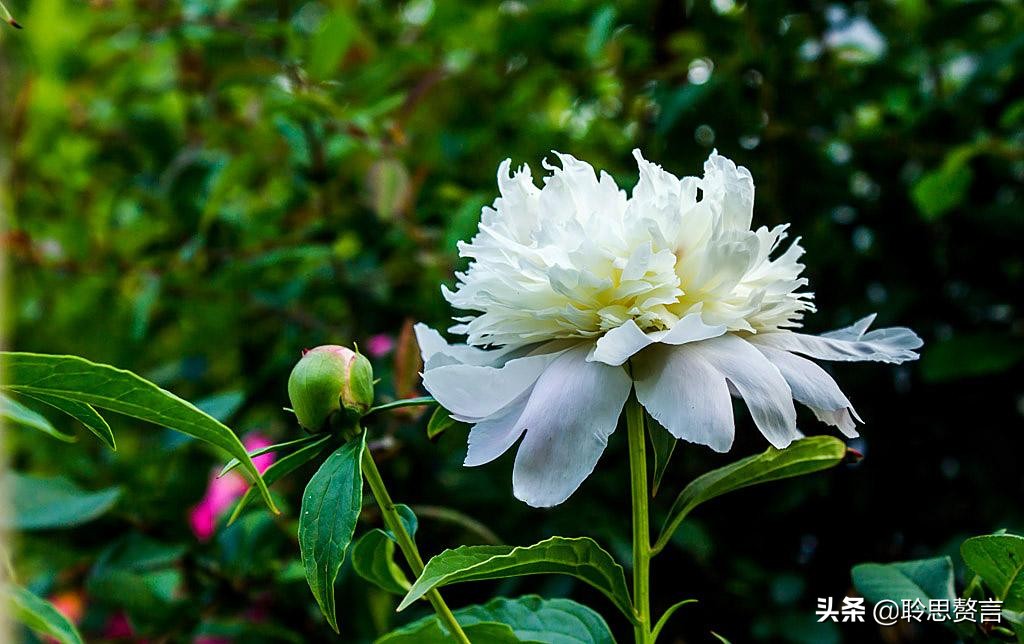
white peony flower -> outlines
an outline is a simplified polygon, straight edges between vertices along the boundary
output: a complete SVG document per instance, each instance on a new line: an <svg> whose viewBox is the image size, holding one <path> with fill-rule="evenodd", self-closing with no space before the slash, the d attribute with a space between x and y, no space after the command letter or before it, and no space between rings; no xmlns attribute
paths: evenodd
<svg viewBox="0 0 1024 644"><path fill-rule="evenodd" d="M511 175L507 159L498 170L500 197L483 212L477 236L459 245L460 255L472 260L467 272L457 274L457 290L443 293L454 307L471 312L449 330L467 336L467 344L448 345L437 332L419 324L416 330L424 360L424 387L458 419L473 424L465 466L477 466L496 459L522 437L514 465L513 494L534 507L552 506L567 499L593 470L632 390L650 415L677 437L724 453L733 445L734 425L731 395L743 398L760 432L779 449L801 436L797 429L794 399L849 437L856 436L856 412L830 375L806 357L824 360L901 362L915 359L922 340L906 327L867 331L874 315L838 331L815 336L795 332L804 313L814 309L799 259L803 251L796 240L774 258L788 227L750 229L755 190L750 171L713 152L704 166L704 177L677 178L635 152L641 177L630 198L608 175L568 155L558 154L561 168L543 164L551 173L537 189L526 165Z"/></svg>

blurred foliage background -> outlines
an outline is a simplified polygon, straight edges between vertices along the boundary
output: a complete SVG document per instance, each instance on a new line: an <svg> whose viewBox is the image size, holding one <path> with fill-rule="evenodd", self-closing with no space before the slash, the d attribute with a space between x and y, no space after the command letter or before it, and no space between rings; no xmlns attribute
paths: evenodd
<svg viewBox="0 0 1024 644"><path fill-rule="evenodd" d="M496 196L495 170L504 157L538 166L551 149L569 152L611 172L628 189L635 183L633 147L677 174L697 174L712 147L751 169L757 185L755 224L791 223L807 249L807 269L820 311L806 327L822 332L878 310L880 325L910 325L926 339L922 361L903 366L841 365L833 370L868 424L854 446L867 456L859 465L719 499L696 514L653 572L657 612L670 598L697 597L666 629L667 641L709 641L709 629L741 642L942 641L941 627L924 625L880 632L875 625L815 624L815 598L847 595L851 564L953 553L961 538L1002 528L1021 530L1024 296L1024 6L1013 0L743 3L554 1L452 2L161 0L13 0L10 7L25 30L0 29L0 88L4 227L0 241L9 266L8 346L21 350L76 354L137 371L226 420L240 434L286 439L298 431L284 411L286 375L304 346L357 342L373 353L382 399L414 393L417 366L407 326L412 319L443 327L451 314L438 289L460 265L454 242L472 235L481 207ZM85 491L121 490L110 509L85 525L81 515L14 534L11 546L19 578L75 615L88 641L314 641L331 636L301 576L294 521L306 470L277 485L286 513L275 519L256 506L237 524L201 540L189 520L222 457L168 432L119 421L117 454L86 438L71 446L16 427L5 436L10 469L38 476L63 476ZM624 434L617 433L594 475L565 506L533 511L510 496L510 456L482 469L463 469L464 434L427 442L422 418L406 416L373 427L379 458L395 497L420 511L422 549L429 554L460 542L530 544L552 533L592 535L628 561L628 484ZM365 641L412 617L346 569L338 588L343 641ZM743 412L733 454L724 457L681 443L655 504L662 513L687 479L766 445ZM601 597L560 577L448 588L453 607L481 600L484 591L572 596L604 613L626 640L629 634ZM805 430L826 431L807 416Z"/></svg>

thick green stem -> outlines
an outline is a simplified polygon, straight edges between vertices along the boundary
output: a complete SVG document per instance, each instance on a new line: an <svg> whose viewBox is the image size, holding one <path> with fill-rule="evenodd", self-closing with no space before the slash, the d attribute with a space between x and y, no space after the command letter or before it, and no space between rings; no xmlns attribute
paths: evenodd
<svg viewBox="0 0 1024 644"><path fill-rule="evenodd" d="M631 395L627 403L626 412L631 480L632 506L633 572L633 602L638 624L634 625L635 640L637 644L653 644L651 619L649 577L651 553L648 502L649 501L646 464L646 440L644 428L644 412L635 395Z"/></svg>
<svg viewBox="0 0 1024 644"><path fill-rule="evenodd" d="M370 450L366 449L363 453L362 460L363 473L380 509L384 523L393 534L413 574L418 577L423 573L424 563L413 539L406 529L388 492L372 457ZM432 589L426 596L438 617L457 641L463 644L471 644L452 612L442 598L438 590Z"/></svg>

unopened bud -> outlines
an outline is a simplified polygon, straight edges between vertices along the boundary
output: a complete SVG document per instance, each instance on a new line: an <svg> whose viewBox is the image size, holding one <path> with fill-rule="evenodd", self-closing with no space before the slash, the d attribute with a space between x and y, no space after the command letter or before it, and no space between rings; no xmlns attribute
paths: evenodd
<svg viewBox="0 0 1024 644"><path fill-rule="evenodd" d="M291 404L299 422L305 429L315 432L326 430L331 414L343 409L357 417L362 416L373 404L373 379L372 368L365 356L340 345L322 345L306 352L293 369L288 382L288 391Z"/></svg>

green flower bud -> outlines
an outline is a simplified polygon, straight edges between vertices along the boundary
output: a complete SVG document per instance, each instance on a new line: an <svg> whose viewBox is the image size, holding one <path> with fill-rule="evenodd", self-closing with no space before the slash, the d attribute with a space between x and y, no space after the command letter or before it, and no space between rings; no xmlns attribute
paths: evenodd
<svg viewBox="0 0 1024 644"><path fill-rule="evenodd" d="M353 416L360 417L373 405L373 376L371 364L364 356L343 346L333 345L323 345L307 351L292 370L288 383L288 391L291 404L301 426L310 431L317 432L327 429L328 421L332 414L343 409Z"/></svg>

